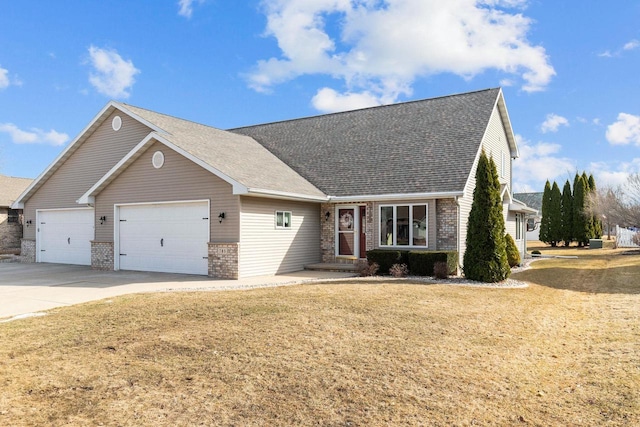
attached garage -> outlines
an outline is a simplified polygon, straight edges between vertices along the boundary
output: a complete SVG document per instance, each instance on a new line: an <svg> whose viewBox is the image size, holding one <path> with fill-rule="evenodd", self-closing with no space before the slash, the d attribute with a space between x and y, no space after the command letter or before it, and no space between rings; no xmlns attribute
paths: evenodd
<svg viewBox="0 0 640 427"><path fill-rule="evenodd" d="M116 205L116 228L115 269L206 275L208 274L209 210L209 201L152 203L144 204Z"/></svg>
<svg viewBox="0 0 640 427"><path fill-rule="evenodd" d="M91 265L91 241L94 237L94 210L90 208L82 208L78 209L52 210L37 210L37 245L36 250L37 262L85 265Z"/></svg>

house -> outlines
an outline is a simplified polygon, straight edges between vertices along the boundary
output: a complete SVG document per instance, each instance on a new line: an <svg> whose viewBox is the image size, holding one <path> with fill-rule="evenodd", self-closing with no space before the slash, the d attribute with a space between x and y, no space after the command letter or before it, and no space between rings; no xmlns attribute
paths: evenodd
<svg viewBox="0 0 640 427"><path fill-rule="evenodd" d="M20 248L22 235L22 209L12 209L11 205L31 183L33 179L19 178L0 175L0 251L14 250Z"/></svg>
<svg viewBox="0 0 640 427"><path fill-rule="evenodd" d="M536 210L536 213L531 215L527 218L526 231L526 240L531 241L538 241L541 221L541 219L543 192L532 192L528 193L515 193L514 197L519 200L530 208Z"/></svg>
<svg viewBox="0 0 640 427"><path fill-rule="evenodd" d="M228 130L218 129L117 102L109 102L57 158L19 197L13 208L24 208L25 224L22 246L23 256L28 261L92 265L94 269L158 271L208 275L217 278L238 278L295 271L317 262L357 263L373 248L457 250L463 260L468 216L472 203L476 166L482 148L493 157L499 169L507 231L513 235L521 251L525 252L524 217L529 208L511 198L511 164L519 154L501 88Z"/></svg>

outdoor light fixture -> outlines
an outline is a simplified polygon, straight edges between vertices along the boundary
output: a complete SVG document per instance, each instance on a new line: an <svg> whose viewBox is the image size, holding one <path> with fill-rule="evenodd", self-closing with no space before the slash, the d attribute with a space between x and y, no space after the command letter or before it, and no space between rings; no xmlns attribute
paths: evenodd
<svg viewBox="0 0 640 427"><path fill-rule="evenodd" d="M219 213L218 217L219 219L219 223L222 223L222 221L225 217L225 213L224 212L220 212L222 213Z"/></svg>
<svg viewBox="0 0 640 427"><path fill-rule="evenodd" d="M101 225L105 223L107 221L107 217L106 216L102 216L99 218L100 222Z"/></svg>
<svg viewBox="0 0 640 427"><path fill-rule="evenodd" d="M330 210L329 212L328 210L325 214L325 221L329 221L331 214Z"/></svg>
<svg viewBox="0 0 640 427"><path fill-rule="evenodd" d="M26 223L27 227L32 224L32 220L27 220Z"/></svg>

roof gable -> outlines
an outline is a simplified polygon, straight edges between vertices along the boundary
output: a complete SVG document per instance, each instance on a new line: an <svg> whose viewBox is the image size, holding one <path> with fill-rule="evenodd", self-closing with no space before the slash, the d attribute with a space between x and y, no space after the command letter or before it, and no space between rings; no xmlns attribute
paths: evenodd
<svg viewBox="0 0 640 427"><path fill-rule="evenodd" d="M0 207L9 207L33 181L33 179L12 177L3 175L0 175Z"/></svg>
<svg viewBox="0 0 640 427"><path fill-rule="evenodd" d="M330 196L345 197L367 194L376 195L457 192L463 191L493 110L501 93L500 88L476 92L287 121L234 129L229 131L252 137L305 178Z"/></svg>

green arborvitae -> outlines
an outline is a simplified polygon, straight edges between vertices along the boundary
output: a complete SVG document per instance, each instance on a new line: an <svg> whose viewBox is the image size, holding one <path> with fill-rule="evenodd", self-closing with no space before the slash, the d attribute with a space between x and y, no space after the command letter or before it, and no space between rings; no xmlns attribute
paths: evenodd
<svg viewBox="0 0 640 427"><path fill-rule="evenodd" d="M597 214L593 212L592 221L593 229L592 238L599 239L602 237L603 229L601 220ZM593 199L596 195L596 190L597 192L595 180L592 174L590 174L588 179L590 194Z"/></svg>
<svg viewBox="0 0 640 427"><path fill-rule="evenodd" d="M540 226L539 237L540 241L549 244L551 243L550 228L550 214L549 210L551 194L551 185L547 179L545 186L543 194L541 212L542 217Z"/></svg>
<svg viewBox="0 0 640 427"><path fill-rule="evenodd" d="M573 206L574 204L573 197L569 180L566 180L563 189L561 203L562 232L562 239L564 242L565 246L569 246L573 238Z"/></svg>
<svg viewBox="0 0 640 427"><path fill-rule="evenodd" d="M468 279L492 283L506 279L510 273L506 250L504 217L503 216L499 181L497 171L493 159L489 160L483 150L480 157L476 173L476 186L474 191L472 207L469 217L466 240L466 250L464 254L464 274Z"/></svg>
<svg viewBox="0 0 640 427"><path fill-rule="evenodd" d="M549 236L551 245L555 247L562 239L562 228L561 205L561 195L560 190L556 182L554 181L550 194L548 211L549 221Z"/></svg>
<svg viewBox="0 0 640 427"><path fill-rule="evenodd" d="M583 246L589 242L589 225L590 221L588 221L589 216L585 210L585 202L587 194L587 184L581 176L577 180L574 189L574 214L573 218L574 236L579 246Z"/></svg>
<svg viewBox="0 0 640 427"><path fill-rule="evenodd" d="M507 257L508 261L510 267L514 267L520 265L521 259L520 254L513 238L510 234L506 234L505 238L506 244Z"/></svg>

